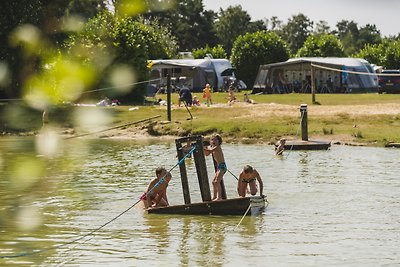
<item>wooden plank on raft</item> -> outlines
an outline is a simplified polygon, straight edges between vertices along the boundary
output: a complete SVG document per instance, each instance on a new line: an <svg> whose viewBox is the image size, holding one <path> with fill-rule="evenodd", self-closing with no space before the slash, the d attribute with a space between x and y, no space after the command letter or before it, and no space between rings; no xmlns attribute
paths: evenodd
<svg viewBox="0 0 400 267"><path fill-rule="evenodd" d="M183 190L184 202L186 204L190 204L191 202L189 186L187 175L186 165L184 159L180 165L179 164L181 178L182 190ZM181 161L184 157L185 156L183 153L181 140L178 140L177 138L176 143L177 152L178 160Z"/></svg>
<svg viewBox="0 0 400 267"><path fill-rule="evenodd" d="M204 152L203 145L203 140L202 136L197 136L195 137L196 145L196 149L193 154L193 155L195 162L196 170L200 188L202 200L205 201L210 201L211 199L211 193L209 183L207 170Z"/></svg>
<svg viewBox="0 0 400 267"><path fill-rule="evenodd" d="M237 198L215 201L209 201L189 204L168 206L169 207L160 207L148 209L148 213L157 214L168 214L191 215L239 215L243 216L249 207L250 204L254 205L254 210L252 207L252 211L245 215L256 215L262 211L265 206L265 202L264 198L260 197L245 197L243 198Z"/></svg>

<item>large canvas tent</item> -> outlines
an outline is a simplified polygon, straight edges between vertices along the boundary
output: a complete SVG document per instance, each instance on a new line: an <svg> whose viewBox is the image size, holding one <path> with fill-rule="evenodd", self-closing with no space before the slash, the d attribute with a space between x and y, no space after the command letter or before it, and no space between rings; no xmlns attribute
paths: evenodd
<svg viewBox="0 0 400 267"><path fill-rule="evenodd" d="M234 74L231 63L226 59L212 59L207 58L203 59L181 59L159 60L152 60L148 62L151 70L150 75L150 79L160 79L156 87L165 87L167 74L171 75L173 86L177 87L182 86L188 86L192 91L197 92L202 91L202 90L207 82L215 89L219 89L223 87L224 81L224 76L234 76Z"/></svg>
<svg viewBox="0 0 400 267"><path fill-rule="evenodd" d="M303 57L290 59L284 62L274 63L260 66L253 88L253 93L287 93L294 92L309 93L311 90L311 64L314 68L316 89L318 93L345 93L368 92L376 92L378 88L378 78L372 67L366 60L354 58L318 57Z"/></svg>

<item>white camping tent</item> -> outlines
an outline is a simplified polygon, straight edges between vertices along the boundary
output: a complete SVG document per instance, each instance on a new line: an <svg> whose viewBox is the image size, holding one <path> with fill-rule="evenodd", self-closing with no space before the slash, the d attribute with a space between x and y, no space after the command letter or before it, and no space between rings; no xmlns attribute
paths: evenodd
<svg viewBox="0 0 400 267"><path fill-rule="evenodd" d="M227 73L227 70L233 70L230 62L226 59L212 59L206 58L204 59L181 59L159 60L151 60L147 63L151 70L150 75L150 79L155 79L160 78L161 80L157 87L162 87L166 85L166 80L167 74L170 74L172 81L172 85L177 87L182 86L188 86L192 91L197 92L202 91L202 90L207 82L215 89L223 88L224 76L223 72ZM230 75L234 77L233 71L228 71Z"/></svg>
<svg viewBox="0 0 400 267"><path fill-rule="evenodd" d="M337 93L368 92L376 92L378 88L378 79L376 74L372 67L366 60L357 58L319 57L303 57L301 58L293 58L283 62L274 63L260 66L253 88L253 93L263 92L266 93L283 93L298 92L305 93L310 92L311 87L311 64L315 67L315 81L318 93Z"/></svg>

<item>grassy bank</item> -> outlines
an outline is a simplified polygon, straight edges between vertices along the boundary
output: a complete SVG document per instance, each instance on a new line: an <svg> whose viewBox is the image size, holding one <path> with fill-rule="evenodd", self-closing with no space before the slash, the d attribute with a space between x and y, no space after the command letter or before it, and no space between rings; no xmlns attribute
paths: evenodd
<svg viewBox="0 0 400 267"><path fill-rule="evenodd" d="M172 123L158 123L150 126L150 132L154 135L174 135L183 136L189 134L198 134L207 135L217 132L223 134L225 138L232 142L274 142L281 137L299 138L299 130L300 117L299 106L303 103L308 104L308 126L310 138L337 141L344 143L355 143L381 146L391 142L400 142L400 97L396 95L382 94L323 94L315 96L318 104L312 104L310 94L262 95L251 95L251 99L255 100L258 104L253 105L238 102L228 107L226 93L214 93L213 100L216 104L209 108L203 107L194 107L189 110L195 119L189 121L190 115L184 107L178 108L174 106L172 113ZM166 120L166 108L154 107L142 107L140 113L145 113L150 116L159 112L162 116L162 120ZM236 93L238 100L243 100L243 93ZM177 96L173 95L172 100L176 100ZM159 98L165 98L164 94Z"/></svg>
<svg viewBox="0 0 400 267"><path fill-rule="evenodd" d="M50 117L52 122L58 122L62 128L75 127L74 122L70 115L78 109L100 109L110 115L111 119L108 123L110 127L157 115L161 115L160 119L152 123L142 124L138 127L119 130L119 135L129 136L137 132L143 132L157 136L165 135L184 136L190 134L209 135L213 133L220 133L229 142L273 142L283 136L290 138L299 138L299 130L300 117L299 106L303 103L308 104L308 126L310 139L317 139L382 146L390 142L400 142L400 96L385 94L323 94L315 96L318 104L311 104L311 94L259 95L251 95L250 98L256 101L254 105L241 102L236 103L231 106L227 105L227 93L213 93L214 104L208 108L204 106L189 108L193 119L189 121L190 115L185 107L176 107L178 95L173 94L171 99L174 103L171 115L173 120L168 123L166 107L152 106L140 106L136 109L129 111L130 106L106 107L67 107L53 111ZM40 113L32 113L24 114L24 123L18 125L18 132L34 131L40 128ZM3 114L1 118L4 132L8 132L6 124L7 118ZM243 92L236 94L238 100L243 100ZM166 95L160 95L156 97L166 99Z"/></svg>

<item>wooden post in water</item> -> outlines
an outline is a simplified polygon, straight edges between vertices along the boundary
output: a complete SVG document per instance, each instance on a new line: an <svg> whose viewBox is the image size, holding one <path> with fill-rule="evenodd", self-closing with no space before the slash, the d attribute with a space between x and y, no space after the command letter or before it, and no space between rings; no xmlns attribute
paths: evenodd
<svg viewBox="0 0 400 267"><path fill-rule="evenodd" d="M171 118L171 79L170 74L167 74L167 115L168 121L169 121L173 120Z"/></svg>
<svg viewBox="0 0 400 267"><path fill-rule="evenodd" d="M190 192L189 187L186 167L184 159L180 165L179 164L181 179L182 187L184 199L185 204L191 204ZM176 141L175 139L177 152L178 158L178 160L181 161L185 155L183 154L182 147L181 139L179 140L177 139Z"/></svg>
<svg viewBox="0 0 400 267"><path fill-rule="evenodd" d="M301 130L302 140L304 141L308 141L308 126L307 109L307 104L301 104L300 108L301 118Z"/></svg>
<svg viewBox="0 0 400 267"><path fill-rule="evenodd" d="M198 179L202 198L202 202L211 200L211 195L208 177L205 158L203 146L203 138L200 136L196 136L196 149L193 154L195 162Z"/></svg>

